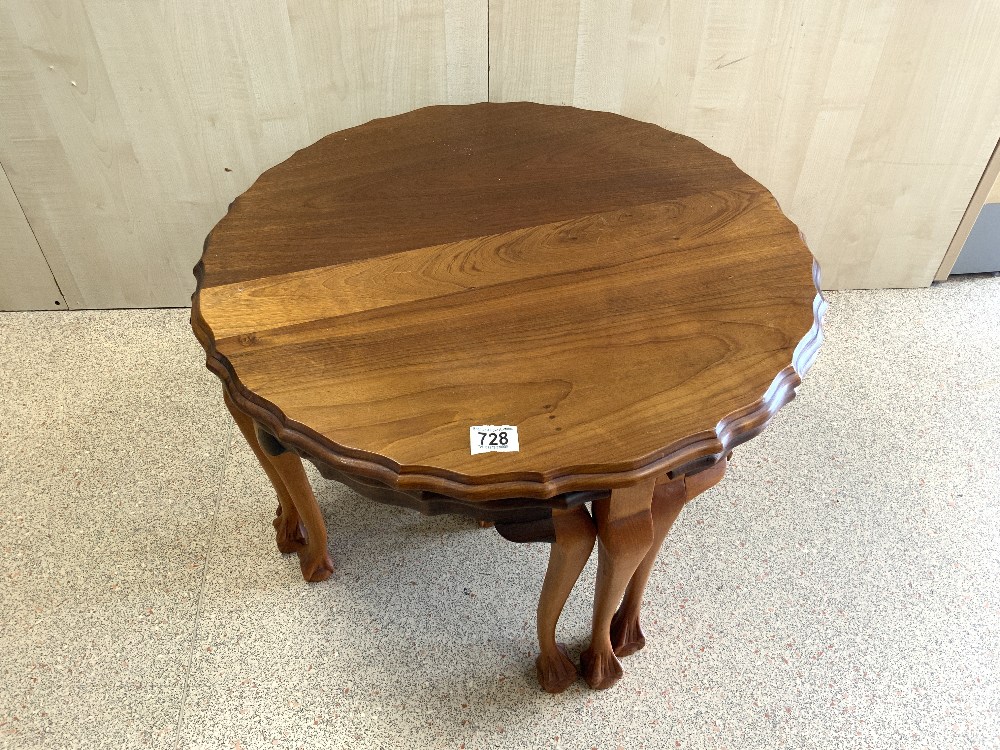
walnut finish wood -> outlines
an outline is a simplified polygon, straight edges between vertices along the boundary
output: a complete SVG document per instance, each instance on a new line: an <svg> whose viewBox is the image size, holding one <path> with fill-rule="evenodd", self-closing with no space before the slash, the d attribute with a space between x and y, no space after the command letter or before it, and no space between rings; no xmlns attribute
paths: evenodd
<svg viewBox="0 0 1000 750"><path fill-rule="evenodd" d="M501 535L513 541L552 541L548 536L514 530L510 527L550 519L553 509L569 509L593 500L609 496L610 491L591 491L566 493L544 500L520 497L504 497L487 500L471 500L451 497L430 492L413 490L402 490L368 478L355 476L308 457L314 463L325 478L340 482L367 498L383 503L413 509L425 515L436 515L444 513L458 514L486 522L500 524L497 528Z"/></svg>
<svg viewBox="0 0 1000 750"><path fill-rule="evenodd" d="M651 510L655 479L648 479L630 487L614 490L609 499L593 502L593 509L598 538L598 567L591 643L581 656L582 675L593 689L607 689L621 678L623 670L614 653L610 632L613 616L634 573L652 545L654 532Z"/></svg>
<svg viewBox="0 0 1000 750"><path fill-rule="evenodd" d="M593 520L584 506L568 510L555 510L551 516L555 537L550 549L549 563L542 587L537 613L537 633L541 652L535 663L539 683L545 691L553 693L561 692L574 682L578 674L563 645L557 642L555 634L557 623L567 599L592 552L597 533Z"/></svg>
<svg viewBox="0 0 1000 750"><path fill-rule="evenodd" d="M644 647L646 640L640 624L640 614L644 592L657 557L667 534L686 503L721 480L728 464L728 458L724 458L715 465L696 474L671 479L663 478L655 485L652 502L653 540L651 546L630 580L621 605L615 614L611 624L611 640L615 656L622 657L631 655Z"/></svg>
<svg viewBox="0 0 1000 750"><path fill-rule="evenodd" d="M224 390L224 401L238 427L264 470L276 492L279 503L273 524L276 531L276 541L279 551L283 553L298 552L305 544L305 530L283 480L272 463L268 454L261 446L255 424L251 418L239 410L233 403L228 395Z"/></svg>
<svg viewBox="0 0 1000 750"><path fill-rule="evenodd" d="M400 489L427 491L475 501L506 497L549 498L567 491L620 487L717 458L761 429L777 408L792 397L819 344L822 300L817 294L812 257L797 231L766 190L723 157L691 139L612 114L522 103L432 107L332 134L267 172L236 202L206 241L192 313L193 326L236 405L288 446L334 468ZM517 423L522 451L469 455L469 424Z"/></svg>
<svg viewBox="0 0 1000 750"><path fill-rule="evenodd" d="M192 310L192 325L207 354L207 365L223 380L230 409L279 493L279 548L297 548L306 580L322 580L332 572L323 521L299 457L370 498L431 513L458 512L492 523L507 540L553 543L538 610L538 680L546 691L564 690L578 674L554 636L559 614L597 539L600 543L592 641L581 657L584 678L593 688L606 689L623 674L617 657L641 648L640 603L659 548L682 504L722 476L729 450L760 432L778 408L792 398L821 341L818 271L801 235L765 189L720 155L689 138L612 114L522 103L432 107L332 134L261 176L206 239ZM470 455L467 429L474 424L516 424L521 451Z"/></svg>
<svg viewBox="0 0 1000 750"><path fill-rule="evenodd" d="M254 421L236 406L225 391L224 400L234 420L253 451L277 493L279 504L274 524L278 549L283 553L298 552L303 577L308 581L319 582L327 579L333 573L333 566L327 548L327 535L325 523L298 456L288 451L267 450L262 443Z"/></svg>
<svg viewBox="0 0 1000 750"><path fill-rule="evenodd" d="M268 457L283 481L294 504L299 517L306 530L306 544L298 552L300 566L304 580L312 582L320 582L330 577L334 570L327 546L327 533L323 517L306 475L300 457L293 452L287 451L277 456Z"/></svg>

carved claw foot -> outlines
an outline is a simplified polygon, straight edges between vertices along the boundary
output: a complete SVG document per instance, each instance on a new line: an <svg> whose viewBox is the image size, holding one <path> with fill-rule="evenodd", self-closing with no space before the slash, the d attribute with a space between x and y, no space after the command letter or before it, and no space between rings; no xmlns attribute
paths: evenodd
<svg viewBox="0 0 1000 750"><path fill-rule="evenodd" d="M624 609L619 609L615 614L612 620L610 632L613 649L616 656L621 658L635 653L644 647L646 640L640 626L638 614L627 613Z"/></svg>
<svg viewBox="0 0 1000 750"><path fill-rule="evenodd" d="M306 533L303 525L298 517L283 513L282 507L278 506L275 518L272 523L276 531L276 541L278 550L284 554L298 552L306 546Z"/></svg>
<svg viewBox="0 0 1000 750"><path fill-rule="evenodd" d="M304 579L309 582L321 582L326 580L331 576L334 571L332 560L328 552L325 548L321 549L318 554L314 554L307 548L303 548L298 551L301 571Z"/></svg>
<svg viewBox="0 0 1000 750"><path fill-rule="evenodd" d="M623 675L623 668L613 652L609 650L594 651L591 647L581 654L581 667L584 678L590 687L596 690L605 690L614 685Z"/></svg>
<svg viewBox="0 0 1000 750"><path fill-rule="evenodd" d="M576 679L578 675L577 668L569 658L564 645L560 643L556 645L555 653L539 655L536 660L536 668L538 681L543 690L550 693L560 693L567 689Z"/></svg>

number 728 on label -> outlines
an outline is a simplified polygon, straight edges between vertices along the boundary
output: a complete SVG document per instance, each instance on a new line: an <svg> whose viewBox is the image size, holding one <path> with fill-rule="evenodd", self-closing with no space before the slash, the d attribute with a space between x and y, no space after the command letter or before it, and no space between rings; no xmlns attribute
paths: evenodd
<svg viewBox="0 0 1000 750"><path fill-rule="evenodd" d="M489 452L519 452L517 427L509 425L479 425L470 427L470 447L472 455Z"/></svg>

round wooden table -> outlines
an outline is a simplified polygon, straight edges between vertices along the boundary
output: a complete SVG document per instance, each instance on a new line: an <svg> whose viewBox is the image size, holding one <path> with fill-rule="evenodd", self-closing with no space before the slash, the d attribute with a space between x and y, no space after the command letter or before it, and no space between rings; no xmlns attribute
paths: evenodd
<svg viewBox="0 0 1000 750"><path fill-rule="evenodd" d="M733 447L757 434L794 392L819 347L823 304L812 254L769 192L724 157L690 138L613 114L524 103L431 107L331 134L263 174L209 234L197 274L191 321L212 370L223 380L225 402L278 493L277 544L281 552L297 552L305 579L323 581L332 571L324 522L299 458L313 460L322 473L380 501L436 512L459 512L493 523L506 539L553 543L538 609L538 676L543 689L563 691L578 671L554 637L557 618L595 543L600 547L591 644L581 657L583 676L593 688L607 688L623 674L618 658L644 646L639 617L643 592L663 538L685 502L720 480Z"/></svg>

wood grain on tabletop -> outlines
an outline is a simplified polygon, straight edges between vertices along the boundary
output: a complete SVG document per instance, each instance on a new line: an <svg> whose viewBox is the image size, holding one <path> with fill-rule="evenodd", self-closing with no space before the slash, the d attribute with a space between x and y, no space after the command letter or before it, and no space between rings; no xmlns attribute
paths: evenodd
<svg viewBox="0 0 1000 750"><path fill-rule="evenodd" d="M235 204L206 241L194 323L235 399L292 443L331 463L342 461L401 485L462 493L462 487L510 480L536 496L596 486L587 476L619 484L671 468L670 459L722 451L731 421L751 429L788 398L809 356L795 347L815 329L813 259L797 231L765 189L724 158L689 138L612 114L528 104L432 107L332 134L264 174ZM478 424L517 424L521 451L469 455L469 427Z"/></svg>

